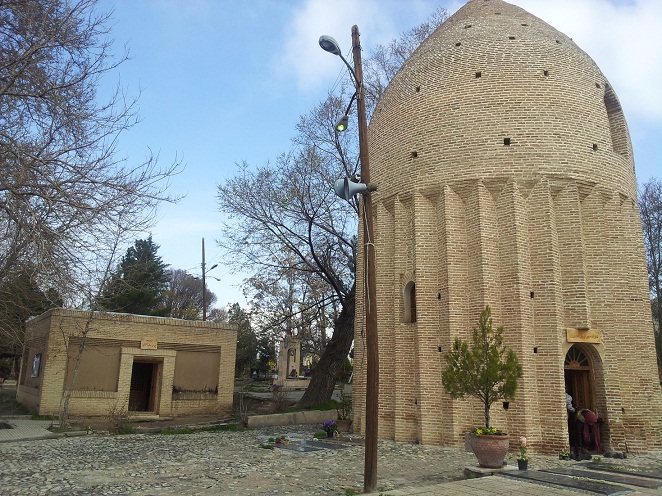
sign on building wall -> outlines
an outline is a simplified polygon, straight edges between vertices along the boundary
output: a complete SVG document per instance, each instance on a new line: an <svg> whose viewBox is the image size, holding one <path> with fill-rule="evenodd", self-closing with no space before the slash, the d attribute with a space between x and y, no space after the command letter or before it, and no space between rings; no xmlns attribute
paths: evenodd
<svg viewBox="0 0 662 496"><path fill-rule="evenodd" d="M155 338L142 338L141 341L141 349L145 350L149 349L152 350L156 350L157 348L157 339Z"/></svg>
<svg viewBox="0 0 662 496"><path fill-rule="evenodd" d="M567 342L593 343L601 343L601 331L597 330L579 330L571 328L566 328L567 336Z"/></svg>

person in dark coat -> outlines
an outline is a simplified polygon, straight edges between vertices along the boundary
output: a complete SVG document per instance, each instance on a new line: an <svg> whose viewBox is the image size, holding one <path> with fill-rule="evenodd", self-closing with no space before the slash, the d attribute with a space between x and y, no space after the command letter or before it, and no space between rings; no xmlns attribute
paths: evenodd
<svg viewBox="0 0 662 496"><path fill-rule="evenodd" d="M597 415L589 409L582 409L578 411L576 416L580 446L588 450L593 450L599 453L603 451L601 446Z"/></svg>

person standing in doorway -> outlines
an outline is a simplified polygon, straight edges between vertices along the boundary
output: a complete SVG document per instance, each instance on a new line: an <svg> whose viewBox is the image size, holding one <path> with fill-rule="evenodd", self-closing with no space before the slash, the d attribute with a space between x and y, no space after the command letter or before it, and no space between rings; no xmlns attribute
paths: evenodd
<svg viewBox="0 0 662 496"><path fill-rule="evenodd" d="M572 453L578 453L579 449L579 439L577 439L576 419L575 416L576 411L572 403L573 399L571 395L566 391L566 401L567 419L569 438L570 448Z"/></svg>

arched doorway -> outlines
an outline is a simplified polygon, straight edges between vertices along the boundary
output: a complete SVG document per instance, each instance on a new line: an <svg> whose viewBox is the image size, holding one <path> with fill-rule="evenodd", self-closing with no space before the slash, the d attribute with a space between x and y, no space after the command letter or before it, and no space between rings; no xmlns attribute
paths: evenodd
<svg viewBox="0 0 662 496"><path fill-rule="evenodd" d="M566 392L571 395L573 399L572 403L576 411L583 409L588 409L596 412L596 400L593 367L592 363L587 353L578 345L573 345L567 352L564 362L564 375ZM579 443L576 420L574 415L569 415L568 423L569 445L574 452L580 444Z"/></svg>
<svg viewBox="0 0 662 496"><path fill-rule="evenodd" d="M566 391L573 397L573 406L577 409L586 408L596 412L595 387L593 369L591 361L587 354L577 345L573 345L567 352L564 363L564 371Z"/></svg>

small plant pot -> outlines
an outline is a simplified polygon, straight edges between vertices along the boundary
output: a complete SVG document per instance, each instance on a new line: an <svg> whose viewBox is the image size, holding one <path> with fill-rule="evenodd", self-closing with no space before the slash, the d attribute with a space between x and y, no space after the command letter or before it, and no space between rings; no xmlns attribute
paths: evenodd
<svg viewBox="0 0 662 496"><path fill-rule="evenodd" d="M518 467L518 469L524 471L528 470L528 460L525 460L517 459Z"/></svg>

